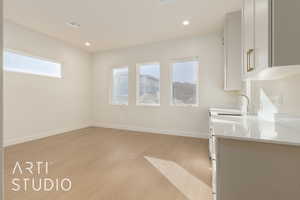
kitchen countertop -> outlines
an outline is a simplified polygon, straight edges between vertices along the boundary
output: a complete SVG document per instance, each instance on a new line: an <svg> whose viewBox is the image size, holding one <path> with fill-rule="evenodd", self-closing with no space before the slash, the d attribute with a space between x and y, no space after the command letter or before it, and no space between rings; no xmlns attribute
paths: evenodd
<svg viewBox="0 0 300 200"><path fill-rule="evenodd" d="M241 114L241 110L237 108L225 108L219 107L215 108L216 107L212 108L209 108L209 112L214 113L224 113L237 114Z"/></svg>
<svg viewBox="0 0 300 200"><path fill-rule="evenodd" d="M217 116L212 115L210 119L210 128L212 128L212 132L215 137L242 140L251 141L280 144L289 145L300 146L300 117L295 117L285 116L276 118L275 122L263 120L256 116Z"/></svg>

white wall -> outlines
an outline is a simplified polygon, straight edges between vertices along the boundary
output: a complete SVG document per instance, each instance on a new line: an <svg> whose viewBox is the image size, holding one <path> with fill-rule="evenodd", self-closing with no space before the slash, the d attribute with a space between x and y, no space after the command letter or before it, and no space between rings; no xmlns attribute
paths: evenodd
<svg viewBox="0 0 300 200"><path fill-rule="evenodd" d="M205 36L162 42L150 45L144 45L125 49L113 50L94 54L93 59L93 113L94 125L98 126L163 133L204 137L208 137L208 107L219 105L236 105L236 95L223 92L223 48L220 34L211 34ZM170 101L170 82L169 78L170 60L174 59L199 56L200 62L200 88L199 92L200 106L196 108L173 107L169 105ZM135 84L135 67L136 63L147 62L160 62L161 66L161 107L135 106L135 100L136 87ZM129 87L129 106L115 106L109 104L109 84L111 76L111 68L116 67L125 66L129 66L129 74L130 78Z"/></svg>
<svg viewBox="0 0 300 200"><path fill-rule="evenodd" d="M129 48L96 53L93 55L65 44L62 42L7 21L4 22L4 47L38 56L63 62L63 78L59 79L33 75L9 72L4 72L4 143L7 145L56 134L92 125L99 126L152 132L203 137L208 137L208 121L207 110L209 106L236 105L236 95L223 92L223 49L220 34L215 34L171 41L167 41L149 45L145 45ZM170 101L170 59L176 59L199 56L200 61L199 94L200 104L198 108L173 107L169 105ZM135 106L135 68L137 63L159 61L161 65L161 107ZM130 80L129 87L130 93L129 106L113 106L109 104L109 85L112 67L124 66L129 65Z"/></svg>
<svg viewBox="0 0 300 200"><path fill-rule="evenodd" d="M59 79L19 73L9 72L4 72L4 143L7 145L38 138L88 126L89 126L91 121L91 68L91 55L88 53L73 47L66 45L61 42L39 33L31 31L23 27L19 26L5 20L4 27L4 47L7 48L24 52L41 57L57 60L63 62L63 78Z"/></svg>
<svg viewBox="0 0 300 200"><path fill-rule="evenodd" d="M0 180L3 180L4 171L3 156L4 158L3 149L3 72L4 71L0 70L0 99L0 123ZM0 39L1 37L0 46L1 48L0 63L3 63L3 39L2 41L3 35L3 1L0 1ZM1 181L0 186L0 199L4 199L3 185L3 181ZM0 64L1 67L3 65L1 64Z"/></svg>

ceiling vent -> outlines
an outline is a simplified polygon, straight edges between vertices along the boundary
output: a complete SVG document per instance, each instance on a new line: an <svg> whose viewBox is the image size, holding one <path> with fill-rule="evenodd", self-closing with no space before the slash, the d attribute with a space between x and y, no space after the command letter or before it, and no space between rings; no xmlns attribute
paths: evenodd
<svg viewBox="0 0 300 200"><path fill-rule="evenodd" d="M66 24L71 27L74 28L80 28L80 24L79 24L75 22L67 22Z"/></svg>

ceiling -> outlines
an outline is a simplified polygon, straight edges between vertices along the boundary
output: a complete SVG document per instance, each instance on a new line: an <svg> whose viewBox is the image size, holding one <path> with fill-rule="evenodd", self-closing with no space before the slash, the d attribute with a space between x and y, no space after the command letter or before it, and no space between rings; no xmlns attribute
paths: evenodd
<svg viewBox="0 0 300 200"><path fill-rule="evenodd" d="M97 51L127 47L142 44L208 33L221 30L224 19L226 13L240 9L242 0L163 0L164 4L159 0L4 0L4 17L18 24L23 25L33 30L44 33L50 36L64 41L92 52ZM80 28L73 28L67 25L66 22L75 22L80 24ZM183 20L190 20L190 26L182 26ZM91 42L91 47L85 47L85 42Z"/></svg>

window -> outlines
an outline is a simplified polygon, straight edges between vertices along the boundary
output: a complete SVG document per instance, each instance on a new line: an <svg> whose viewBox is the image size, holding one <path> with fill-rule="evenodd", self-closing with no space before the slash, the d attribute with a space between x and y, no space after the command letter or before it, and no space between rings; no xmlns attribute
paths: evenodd
<svg viewBox="0 0 300 200"><path fill-rule="evenodd" d="M112 86L112 104L119 105L128 105L128 67L125 67L121 68L115 68L113 69Z"/></svg>
<svg viewBox="0 0 300 200"><path fill-rule="evenodd" d="M198 61L193 60L191 61L181 61L173 63L172 68L172 104L175 105L183 105L181 106L190 105L194 106L198 105L198 68L199 64Z"/></svg>
<svg viewBox="0 0 300 200"><path fill-rule="evenodd" d="M137 66L137 104L140 105L159 105L160 103L160 64L156 63L148 64L141 64Z"/></svg>
<svg viewBox="0 0 300 200"><path fill-rule="evenodd" d="M61 70L61 64L59 63L54 62L42 59L29 56L23 55L9 51L4 51L4 70L8 71L26 73L47 76L60 78L62 77Z"/></svg>

